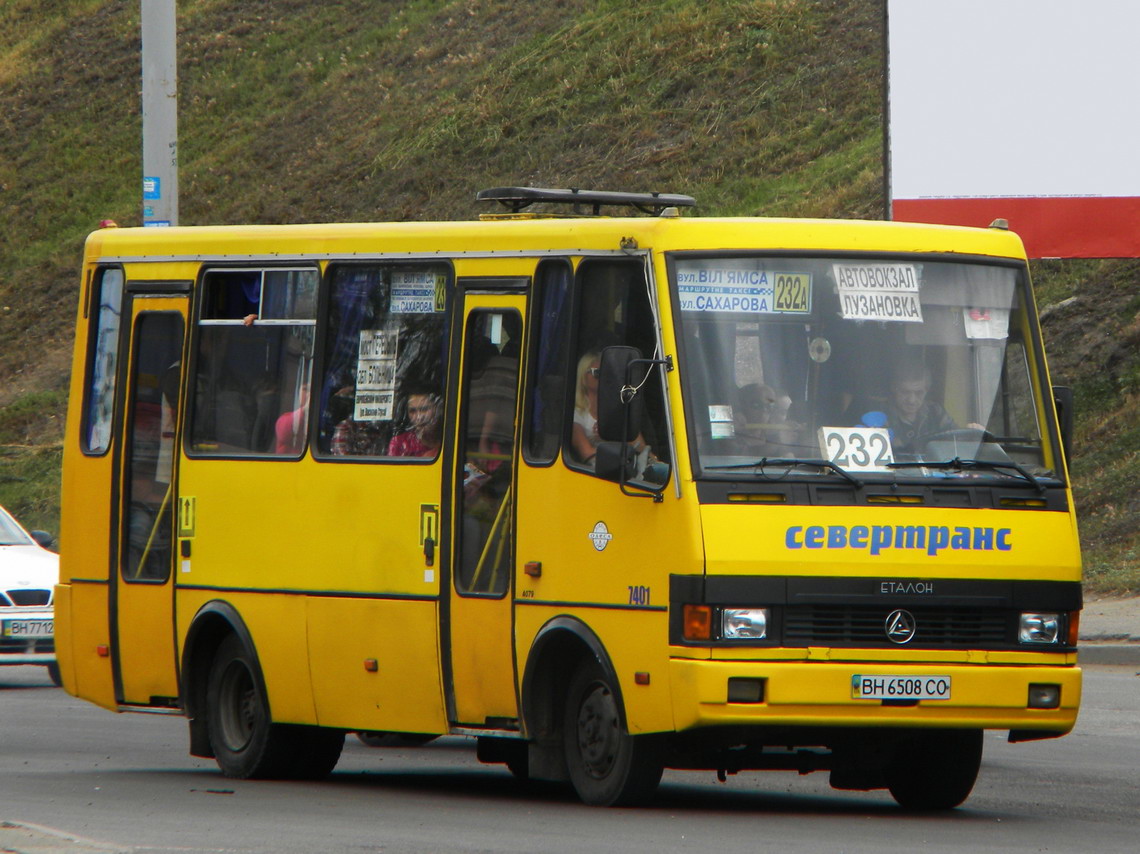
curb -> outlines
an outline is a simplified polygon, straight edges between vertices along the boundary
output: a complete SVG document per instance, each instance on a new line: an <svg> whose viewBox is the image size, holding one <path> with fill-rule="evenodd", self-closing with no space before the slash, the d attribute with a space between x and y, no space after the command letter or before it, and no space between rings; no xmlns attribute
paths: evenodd
<svg viewBox="0 0 1140 854"><path fill-rule="evenodd" d="M1094 642L1082 641L1078 647L1078 663L1095 665L1140 666L1140 642Z"/></svg>

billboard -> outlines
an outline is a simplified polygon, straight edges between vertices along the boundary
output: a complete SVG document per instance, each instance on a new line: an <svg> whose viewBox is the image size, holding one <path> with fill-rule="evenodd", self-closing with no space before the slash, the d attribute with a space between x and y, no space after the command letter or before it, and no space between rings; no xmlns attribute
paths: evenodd
<svg viewBox="0 0 1140 854"><path fill-rule="evenodd" d="M888 0L888 188L892 219L983 226L1000 217L1022 236L1031 257L1140 257L1140 155L1135 151L1140 134L1140 76L1133 53L1140 26L1140 4L1108 0Z"/></svg>

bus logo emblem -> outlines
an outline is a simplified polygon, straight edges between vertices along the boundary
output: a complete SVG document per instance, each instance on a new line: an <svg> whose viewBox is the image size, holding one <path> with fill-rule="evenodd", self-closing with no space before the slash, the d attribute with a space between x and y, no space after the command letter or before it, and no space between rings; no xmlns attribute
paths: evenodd
<svg viewBox="0 0 1140 854"><path fill-rule="evenodd" d="M600 552L604 550L613 536L608 530L604 522L599 521L588 535L592 542L595 549Z"/></svg>
<svg viewBox="0 0 1140 854"><path fill-rule="evenodd" d="M889 640L898 644L905 644L914 638L916 631L916 621L911 613L902 609L896 609L889 614L884 623L885 632Z"/></svg>

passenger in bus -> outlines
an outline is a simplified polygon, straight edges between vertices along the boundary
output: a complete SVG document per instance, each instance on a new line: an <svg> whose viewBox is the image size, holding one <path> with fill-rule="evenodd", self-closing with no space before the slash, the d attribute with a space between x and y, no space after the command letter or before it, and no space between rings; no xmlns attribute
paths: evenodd
<svg viewBox="0 0 1140 854"><path fill-rule="evenodd" d="M335 456L382 456L386 451L391 434L390 421L358 420L354 419L355 403L355 382L340 386L329 398L325 414L335 424L329 442L329 452Z"/></svg>
<svg viewBox="0 0 1140 854"><path fill-rule="evenodd" d="M595 459L597 446L601 441L597 424L597 398L600 373L600 352L590 351L580 357L577 368L576 389L571 441L572 451L578 461L592 468ZM657 461L643 436L639 434L631 444L635 453L639 455L639 475L648 463Z"/></svg>
<svg viewBox="0 0 1140 854"><path fill-rule="evenodd" d="M393 437L388 446L388 456L405 456L432 457L436 455L440 447L442 439L441 408L438 394L424 388L415 388L408 393L406 399L406 414L412 428Z"/></svg>
<svg viewBox="0 0 1140 854"><path fill-rule="evenodd" d="M296 408L281 415L275 423L275 452L280 455L295 455L301 452L305 444L306 436L307 417L310 395L308 386L304 386L298 391Z"/></svg>
<svg viewBox="0 0 1140 854"><path fill-rule="evenodd" d="M516 342L510 342L501 349L485 337L472 342L468 365L470 377L467 420L467 450L469 457L479 460L478 468L486 474L493 474L506 459L513 442L515 409L519 364Z"/></svg>
<svg viewBox="0 0 1140 854"><path fill-rule="evenodd" d="M792 402L790 396L763 383L750 383L738 388L739 411L733 431L753 453L773 453L779 451L779 446L787 445L793 441L794 426L788 423L788 414Z"/></svg>

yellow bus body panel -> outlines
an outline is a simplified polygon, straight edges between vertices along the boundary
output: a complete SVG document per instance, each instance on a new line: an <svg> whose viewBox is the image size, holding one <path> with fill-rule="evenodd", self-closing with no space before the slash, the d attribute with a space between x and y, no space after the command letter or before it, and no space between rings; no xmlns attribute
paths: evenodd
<svg viewBox="0 0 1140 854"><path fill-rule="evenodd" d="M621 686L630 732L654 732L673 729L672 713L668 697L668 628L669 574L702 572L700 520L691 486L684 486L685 500L676 500L670 483L662 503L622 495L615 484L569 471L559 460L551 468L520 467L517 562L520 568L528 562L541 562L541 576L536 578L519 571L516 576L516 657L521 675L539 631L556 617L570 617L578 620L598 637L611 659ZM635 684L635 674L648 674L649 684Z"/></svg>
<svg viewBox="0 0 1140 854"><path fill-rule="evenodd" d="M307 606L311 677L316 703L316 724L349 729L433 733L445 733L448 727L440 678L440 660L437 639L438 613L437 603L310 597Z"/></svg>
<svg viewBox="0 0 1140 854"><path fill-rule="evenodd" d="M86 245L87 260L162 261L177 278L186 278L178 264L228 256L264 259L325 259L384 253L412 254L422 258L481 255L498 252L517 256L555 254L571 257L594 250L619 251L632 238L640 249L657 251L718 249L916 252L949 252L1025 260L1021 238L1010 231L889 222L797 219L712 218L667 218L525 219L490 222L428 222L285 225L206 226L164 228L161 235L148 228L105 229L91 234ZM485 274L496 274L503 268L502 258L494 258Z"/></svg>
<svg viewBox="0 0 1140 854"><path fill-rule="evenodd" d="M58 656L65 689L98 705L113 710L117 709L111 663L111 658L104 651L111 650L107 615L109 610L107 585L80 583L76 584L61 584L56 587L54 600L57 650L64 650L65 654Z"/></svg>
<svg viewBox="0 0 1140 854"><path fill-rule="evenodd" d="M316 724L316 715L309 672L307 641L305 634L306 604L303 597L277 593L230 591L222 597L211 591L183 590L177 598L176 618L180 627L188 626L202 607L221 598L236 610L254 640L258 661L265 683L271 715L274 721L283 723Z"/></svg>
<svg viewBox="0 0 1140 854"><path fill-rule="evenodd" d="M182 460L180 490L195 501L195 537L189 538L192 558L182 561L179 582L180 635L184 635L199 607L218 599L233 605L248 628L264 669L282 671L277 679L266 678L275 719L314 724L319 719L345 719L336 699L314 699L313 679L328 688L328 672L362 672L366 657L388 662L393 655L412 656L409 650L429 638L430 655L421 650L412 657L428 666L400 671L417 677L401 693L439 696L435 603L391 601L370 604L389 615L386 621L372 626L361 614L362 601L350 597L436 597L440 588L437 575L427 578L418 540L421 504L438 504L439 464L319 464L308 458L293 462ZM371 704L369 718L359 727L394 729L395 721L379 726L379 721L396 707ZM390 618L403 607L419 615L405 620L415 633L402 634Z"/></svg>

